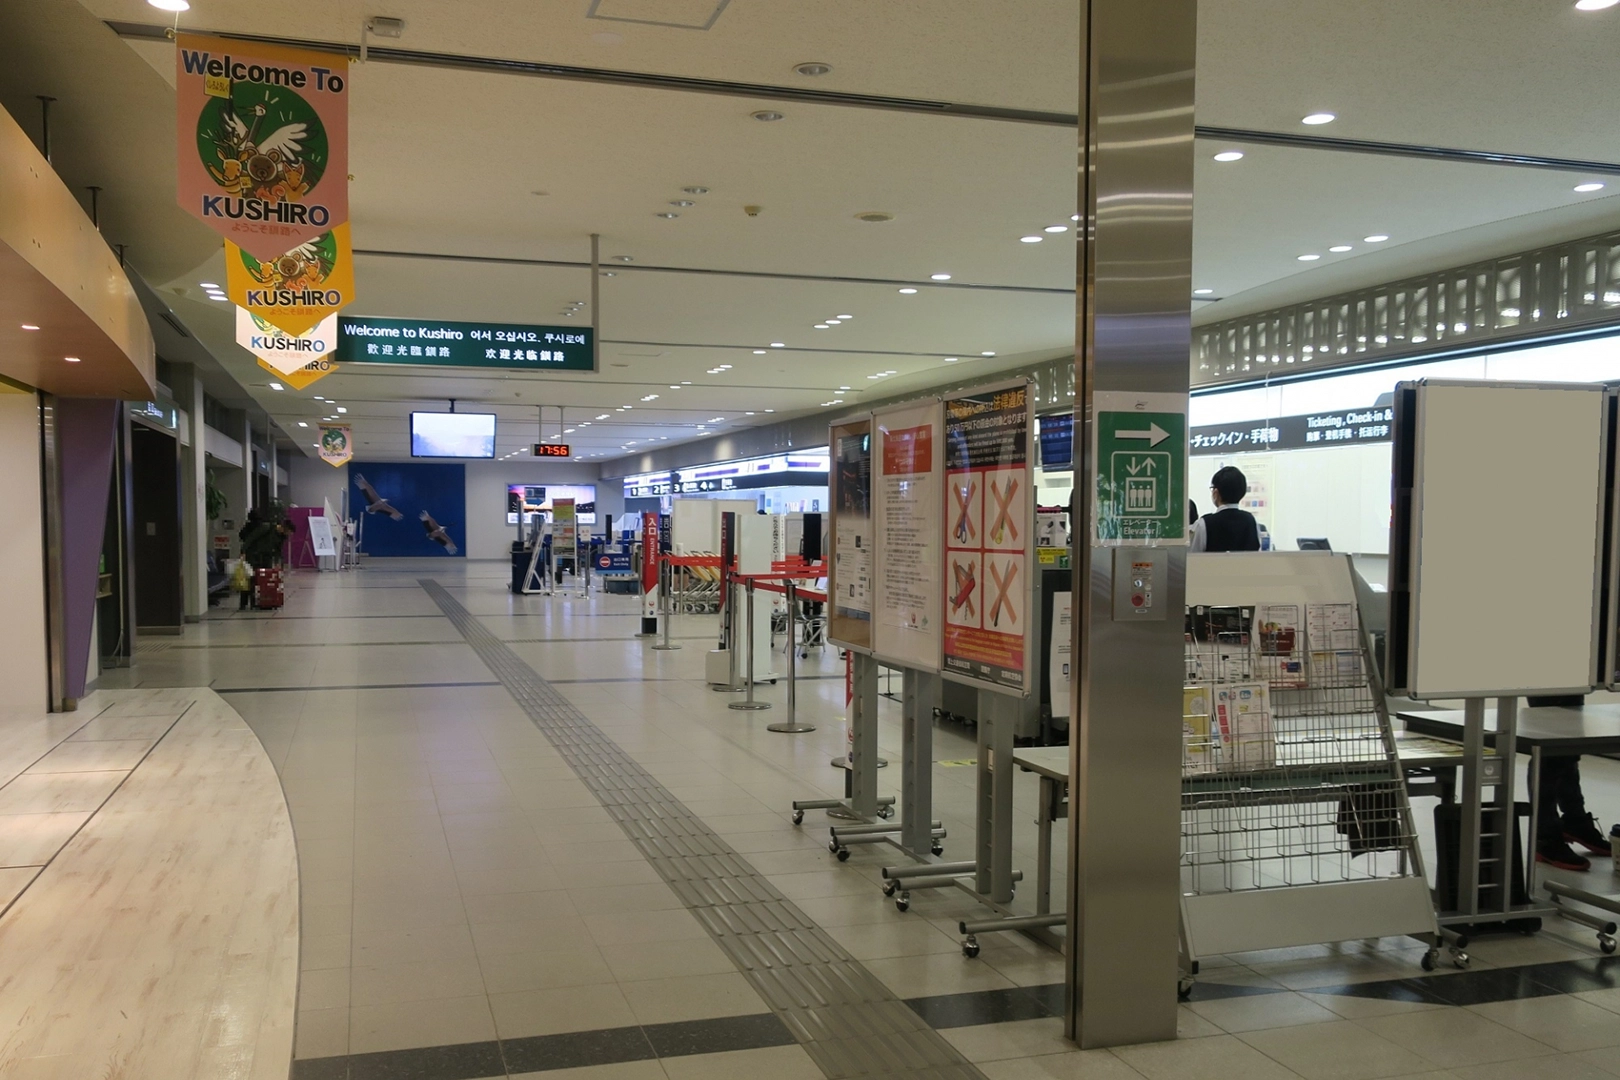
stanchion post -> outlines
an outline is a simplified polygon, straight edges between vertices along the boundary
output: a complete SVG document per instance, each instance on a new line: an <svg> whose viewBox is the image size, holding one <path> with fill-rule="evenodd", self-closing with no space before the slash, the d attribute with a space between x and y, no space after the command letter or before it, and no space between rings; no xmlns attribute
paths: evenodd
<svg viewBox="0 0 1620 1080"><path fill-rule="evenodd" d="M674 567L665 559L661 559L660 564L660 595L659 599L662 619L662 643L653 645L654 650L663 651L677 650L682 647L677 644L672 644L670 638L670 626L673 608L670 592L672 587Z"/></svg>
<svg viewBox="0 0 1620 1080"><path fill-rule="evenodd" d="M730 709L742 711L757 711L772 708L769 702L755 701L754 662L754 578L748 577L745 581L745 602L747 606L747 613L745 621L747 644L746 677L746 699L740 702L733 702L728 705ZM735 636L733 632L733 649Z"/></svg>
<svg viewBox="0 0 1620 1080"><path fill-rule="evenodd" d="M790 578L784 582L788 614L787 624L789 661L787 677L787 721L767 725L767 730L779 733L802 733L816 730L814 725L798 724L796 714L796 670L798 647L798 627L796 589L794 581Z"/></svg>

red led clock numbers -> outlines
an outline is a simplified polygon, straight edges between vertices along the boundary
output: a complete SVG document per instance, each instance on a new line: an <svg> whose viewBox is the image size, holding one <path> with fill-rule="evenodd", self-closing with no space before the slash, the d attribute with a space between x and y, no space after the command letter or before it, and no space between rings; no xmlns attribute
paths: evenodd
<svg viewBox="0 0 1620 1080"><path fill-rule="evenodd" d="M532 451L534 457L572 457L572 452L570 444L552 443L533 444Z"/></svg>

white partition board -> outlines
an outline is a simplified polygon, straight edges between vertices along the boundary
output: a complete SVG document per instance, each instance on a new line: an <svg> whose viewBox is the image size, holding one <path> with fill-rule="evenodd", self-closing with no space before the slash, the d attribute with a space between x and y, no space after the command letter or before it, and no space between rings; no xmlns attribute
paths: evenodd
<svg viewBox="0 0 1620 1080"><path fill-rule="evenodd" d="M1355 604L1357 600L1349 555L1323 551L1295 552L1189 553L1187 564L1186 605L1193 606L1293 604Z"/></svg>
<svg viewBox="0 0 1620 1080"><path fill-rule="evenodd" d="M1606 422L1603 389L1595 386L1429 383L1418 385L1412 509L1409 693L1418 699L1587 690L1595 671Z"/></svg>

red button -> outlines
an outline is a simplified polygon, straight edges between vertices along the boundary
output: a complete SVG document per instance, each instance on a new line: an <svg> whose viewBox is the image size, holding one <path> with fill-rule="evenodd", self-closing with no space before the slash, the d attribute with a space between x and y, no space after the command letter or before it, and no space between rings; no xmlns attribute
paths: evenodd
<svg viewBox="0 0 1620 1080"><path fill-rule="evenodd" d="M1133 594L1132 601L1133 606L1141 607L1144 602L1144 597L1140 594Z"/></svg>

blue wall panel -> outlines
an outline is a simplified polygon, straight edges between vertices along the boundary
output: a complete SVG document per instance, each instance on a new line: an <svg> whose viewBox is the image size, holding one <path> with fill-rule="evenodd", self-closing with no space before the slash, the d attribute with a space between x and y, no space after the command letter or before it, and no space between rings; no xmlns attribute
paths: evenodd
<svg viewBox="0 0 1620 1080"><path fill-rule="evenodd" d="M465 466L461 463L395 462L363 462L356 460L349 465L351 507L355 513L363 512L368 500L354 478L363 476L382 498L406 516L398 522L383 514L365 514L362 552L381 557L397 556L414 557L449 556L444 547L428 537L419 516L425 509L446 531L458 547L457 558L465 555L466 538Z"/></svg>

